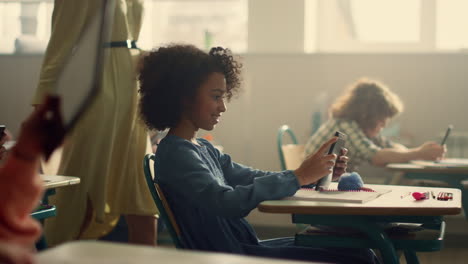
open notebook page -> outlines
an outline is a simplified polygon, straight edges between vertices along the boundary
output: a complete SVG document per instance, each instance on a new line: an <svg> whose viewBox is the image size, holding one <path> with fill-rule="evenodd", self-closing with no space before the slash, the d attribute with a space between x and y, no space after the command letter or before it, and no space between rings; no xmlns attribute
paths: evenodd
<svg viewBox="0 0 468 264"><path fill-rule="evenodd" d="M378 188L373 188L374 192L366 191L338 191L334 190L330 191L317 191L312 189L306 188L299 189L294 196L283 198L289 200L317 201L326 202L356 203L364 203L371 200L375 199L380 196L392 191L388 188Z"/></svg>

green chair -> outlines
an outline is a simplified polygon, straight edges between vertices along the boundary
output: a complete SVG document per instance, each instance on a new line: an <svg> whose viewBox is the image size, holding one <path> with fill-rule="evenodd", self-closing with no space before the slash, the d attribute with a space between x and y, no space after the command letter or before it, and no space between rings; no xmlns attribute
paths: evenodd
<svg viewBox="0 0 468 264"><path fill-rule="evenodd" d="M56 207L54 206L44 208L45 205L42 205L30 214L35 219L41 221L47 218L56 216Z"/></svg>
<svg viewBox="0 0 468 264"><path fill-rule="evenodd" d="M143 165L145 177L148 186L154 201L159 211L159 213L164 224L167 226L169 233L176 248L184 248L182 241L181 232L179 227L172 212L166 199L158 183L157 177L155 176L153 181L150 164L151 159L154 163L155 155L153 154L147 154L144 158Z"/></svg>
<svg viewBox="0 0 468 264"><path fill-rule="evenodd" d="M284 151L284 147L287 146L292 147L297 146L303 150L303 146L302 145L298 145L297 140L295 135L288 125L282 125L279 129L277 135L277 145L279 156L281 168L281 170L284 170L289 169L287 165L287 164ZM289 134L290 138L291 138L292 144L287 145L283 145L283 141L284 135L285 133ZM299 153L301 149L297 149L295 148L290 151L294 153Z"/></svg>
<svg viewBox="0 0 468 264"><path fill-rule="evenodd" d="M56 207L54 206L49 206L46 204L42 204L36 208L30 215L35 219L41 222L42 225L44 225L44 220L51 217L55 217L56 215ZM48 248L47 243L44 234L42 234L38 241L36 243L36 248L39 252L40 251Z"/></svg>

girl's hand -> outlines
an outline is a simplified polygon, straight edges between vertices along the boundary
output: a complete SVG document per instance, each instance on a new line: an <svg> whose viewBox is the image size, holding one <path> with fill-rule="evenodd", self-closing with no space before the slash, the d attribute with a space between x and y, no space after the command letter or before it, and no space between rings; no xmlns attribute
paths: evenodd
<svg viewBox="0 0 468 264"><path fill-rule="evenodd" d="M335 168L334 166L332 180L335 181L336 181L340 178L342 174L346 172L347 164L347 163L349 159L346 155L348 151L346 148L342 148L341 151L340 156L337 158Z"/></svg>
<svg viewBox="0 0 468 264"><path fill-rule="evenodd" d="M301 186L313 183L332 172L334 167L337 156L334 154L325 155L328 151L331 145L338 140L338 137L333 137L321 146L319 150L315 153L308 156L306 158L302 163L299 168L294 171L299 183Z"/></svg>

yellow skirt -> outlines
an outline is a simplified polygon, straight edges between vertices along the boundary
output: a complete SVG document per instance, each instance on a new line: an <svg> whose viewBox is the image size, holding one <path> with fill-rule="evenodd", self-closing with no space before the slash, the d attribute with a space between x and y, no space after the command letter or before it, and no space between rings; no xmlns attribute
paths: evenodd
<svg viewBox="0 0 468 264"><path fill-rule="evenodd" d="M137 84L134 72L134 66L132 62L135 58L124 48L112 48L105 65L101 91L91 106L67 138L63 150L62 158L57 174L79 177L81 181L79 185L58 188L56 194L50 198L50 203L57 206L57 216L46 221L45 234L49 244L53 245L70 240L77 239L81 232L81 238L93 239L98 238L108 233L115 225L120 215L154 215L158 213L145 181L142 163L145 154L151 152L148 135L145 127L138 117L137 105L138 101ZM82 226L86 213L91 214L91 222L87 230L82 230ZM93 211L89 212L87 207L88 199Z"/></svg>

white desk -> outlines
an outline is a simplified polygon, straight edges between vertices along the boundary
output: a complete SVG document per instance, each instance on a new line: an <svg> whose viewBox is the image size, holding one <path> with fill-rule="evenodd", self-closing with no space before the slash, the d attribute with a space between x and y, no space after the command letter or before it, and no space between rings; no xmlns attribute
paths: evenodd
<svg viewBox="0 0 468 264"><path fill-rule="evenodd" d="M418 242L423 251L431 251L428 245L437 249L441 248L445 229L444 215L455 215L461 213L461 190L452 188L443 188L385 185L393 191L363 204L351 203L304 201L294 200L279 200L265 201L259 204L258 208L260 212L292 214L293 223L317 225L326 225L342 227L352 227L366 234L366 238L369 242L370 247L379 249L385 263L399 263L399 256L396 252L396 248L392 241L379 223L412 223L423 224L427 226L431 225L433 230L438 230L437 236L430 240ZM440 192L448 192L453 193L453 200L443 202L433 198L427 200L417 201L411 196L403 196L414 191L424 192L431 191L436 195ZM306 235L298 234L296 238L296 244L303 246L317 246L316 242L323 243L325 238L311 242ZM417 258L413 249L410 254L412 259ZM375 188L380 185L365 185L366 187ZM336 188L336 183L332 183L331 188ZM337 240L332 238L333 242L335 246Z"/></svg>
<svg viewBox="0 0 468 264"><path fill-rule="evenodd" d="M69 176L51 175L44 175L42 174L40 175L44 182L44 188L47 189L51 189L70 185L79 184L80 182L80 178L76 177Z"/></svg>
<svg viewBox="0 0 468 264"><path fill-rule="evenodd" d="M251 257L229 254L201 252L169 248L141 246L93 241L77 241L70 242L42 252L38 254L38 264L76 264L80 263L99 264L122 264L126 263L137 264L162 264L166 263L177 264L187 263L194 264L277 264L286 262L291 264L310 263L318 263L316 262L299 262L287 260L288 261L255 257Z"/></svg>
<svg viewBox="0 0 468 264"><path fill-rule="evenodd" d="M403 163L396 163L394 164L389 164L385 167L390 170L404 173L404 177L408 179L429 180L433 180L442 181L446 183L451 187L460 189L462 194L462 203L465 213L465 217L468 221L468 189L463 185L463 181L468 181L468 168L466 165L456 166L449 165L441 163L442 164L435 164L431 166L427 166L423 164Z"/></svg>
<svg viewBox="0 0 468 264"><path fill-rule="evenodd" d="M462 196L460 189L410 186L385 185L385 188L392 189L392 192L383 195L375 199L365 203L318 202L314 201L284 200L279 200L265 201L259 204L258 208L260 212L271 213L304 214L311 215L379 215L392 216L396 215L415 216L433 216L456 215L461 213L461 200ZM433 199L417 201L409 195L402 199L401 196L410 192L418 192L433 191L436 195L440 192L448 192L453 193L453 200L449 201L440 201ZM375 185L369 184L365 187L384 187L381 185ZM336 183L331 183L331 189L336 188Z"/></svg>

